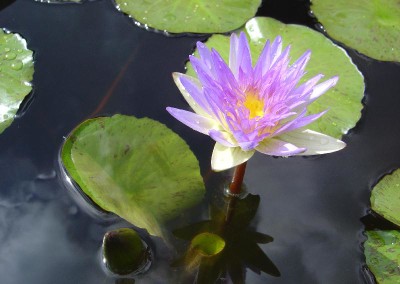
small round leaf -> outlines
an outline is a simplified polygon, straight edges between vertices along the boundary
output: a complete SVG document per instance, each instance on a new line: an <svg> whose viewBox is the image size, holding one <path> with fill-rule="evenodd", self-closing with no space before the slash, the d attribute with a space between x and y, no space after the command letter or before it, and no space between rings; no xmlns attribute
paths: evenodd
<svg viewBox="0 0 400 284"><path fill-rule="evenodd" d="M195 250L203 256L208 256L208 257L216 255L222 251L224 249L225 245L225 241L219 236L215 234L206 232L205 233L201 233L194 237L192 241L191 242L191 250Z"/></svg>
<svg viewBox="0 0 400 284"><path fill-rule="evenodd" d="M147 262L146 257L146 253L147 249L138 233L132 229L128 228L120 228L106 233L103 239L103 247L102 245L104 261L107 267L115 274L124 275L132 273L137 270Z"/></svg>

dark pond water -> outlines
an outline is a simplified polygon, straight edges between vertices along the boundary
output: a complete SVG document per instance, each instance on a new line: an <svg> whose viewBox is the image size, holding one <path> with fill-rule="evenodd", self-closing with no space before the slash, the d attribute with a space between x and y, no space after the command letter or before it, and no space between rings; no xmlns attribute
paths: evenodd
<svg viewBox="0 0 400 284"><path fill-rule="evenodd" d="M57 163L58 152L65 136L80 122L89 117L119 113L152 118L166 124L185 139L199 159L203 175L207 177L209 195L217 189L221 176L210 174L209 165L213 143L209 137L195 133L172 118L165 110L165 106L187 107L170 77L172 71L184 71L184 64L196 41L206 37L168 37L139 28L127 17L117 11L110 0L103 0L77 5L49 5L27 0L17 0L0 11L0 27L19 33L27 39L29 48L35 51L34 95L31 105L0 137L0 283L8 284L35 283L116 283L101 268L99 251L104 233L110 229L126 225L122 220L104 220L90 216L73 200L62 182ZM362 246L364 225L360 219L368 213L370 188L380 176L400 165L400 80L400 64L373 61L347 49L365 77L366 83L365 107L361 121L344 139L348 145L345 150L321 157L306 159L302 158L278 159L257 155L249 161L245 181L250 192L260 195L261 200L258 212L253 224L254 230L273 236L275 241L261 247L280 270L281 278L247 270L246 283L368 283ZM272 16L287 23L296 23L314 26L314 20L308 15L305 1L265 1L259 15ZM154 240L156 247L156 260L148 273L138 279L136 283L177 283L169 266L171 255L159 240ZM200 220L207 215L203 212L193 217Z"/></svg>

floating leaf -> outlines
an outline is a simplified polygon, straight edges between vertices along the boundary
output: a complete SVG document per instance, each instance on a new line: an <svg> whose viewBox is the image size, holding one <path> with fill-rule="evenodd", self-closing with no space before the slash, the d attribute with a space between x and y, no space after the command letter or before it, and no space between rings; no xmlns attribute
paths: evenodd
<svg viewBox="0 0 400 284"><path fill-rule="evenodd" d="M30 82L32 80L34 71L33 62L32 51L28 50L26 46L26 41L18 34L7 33L0 29L0 134L12 123L21 103L27 95L31 92L32 88Z"/></svg>
<svg viewBox="0 0 400 284"><path fill-rule="evenodd" d="M376 278L378 283L383 284L391 284L400 283L400 231L367 231L368 240L364 243L365 249L366 261L369 268Z"/></svg>
<svg viewBox="0 0 400 284"><path fill-rule="evenodd" d="M62 150L62 160L67 171L84 192L96 203L105 210L113 212L137 226L147 229L150 234L161 236L160 224L176 216L197 203L202 199L205 191L197 160L185 142L176 134L159 122L146 118L138 119L134 117L119 115L111 117L103 117L87 120L77 127L67 139Z"/></svg>
<svg viewBox="0 0 400 284"><path fill-rule="evenodd" d="M219 236L215 234L206 232L205 233L201 233L193 238L192 242L191 243L191 250L195 250L203 256L214 256L221 252L224 249L225 245L225 241Z"/></svg>
<svg viewBox="0 0 400 284"><path fill-rule="evenodd" d="M215 0L208 1L190 0L115 0L118 9L127 14L145 26L173 33L221 33L230 31L239 28L250 18L254 16L262 0L227 0L223 1Z"/></svg>
<svg viewBox="0 0 400 284"><path fill-rule="evenodd" d="M339 81L335 87L327 92L307 108L310 113L317 113L327 109L330 109L323 117L309 126L310 129L338 138L347 133L349 129L353 128L361 116L362 103L361 102L364 92L364 84L363 77L344 50L333 43L320 33L306 27L297 25L287 25L271 18L261 17L257 17L248 21L244 29L250 40L250 46L253 60L257 59L267 39L272 40L278 35L282 36L284 46L291 45L291 49L290 53L292 61L300 57L305 51L310 50L312 51L311 59L306 68L307 74L303 77L302 81L307 80L320 73L324 74L326 79L339 74ZM229 37L221 35L212 35L206 43L207 46L215 48L228 63L229 45ZM188 65L188 75L196 76L192 67Z"/></svg>
<svg viewBox="0 0 400 284"><path fill-rule="evenodd" d="M375 59L387 61L400 61L400 2L397 0L360 0L356 1L338 0L313 0L311 8L330 36L335 39L353 48L366 55Z"/></svg>
<svg viewBox="0 0 400 284"><path fill-rule="evenodd" d="M129 228L120 228L106 233L103 239L103 244L102 248L103 252L103 257L106 265L114 274L124 275L132 273L139 270L147 264L149 260L149 255L148 250L138 233Z"/></svg>
<svg viewBox="0 0 400 284"><path fill-rule="evenodd" d="M391 174L385 176L373 189L371 195L371 208L376 212L390 221L400 226L400 170L396 170Z"/></svg>

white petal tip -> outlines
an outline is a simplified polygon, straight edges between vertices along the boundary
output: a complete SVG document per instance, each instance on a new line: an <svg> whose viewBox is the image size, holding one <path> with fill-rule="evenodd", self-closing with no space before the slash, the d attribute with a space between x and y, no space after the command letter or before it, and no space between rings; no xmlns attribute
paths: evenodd
<svg viewBox="0 0 400 284"><path fill-rule="evenodd" d="M212 170L217 172L225 170L232 168L249 160L253 155L255 151L244 151L239 147L235 147L233 148L224 146L219 143L216 143L212 155L211 162L211 166Z"/></svg>

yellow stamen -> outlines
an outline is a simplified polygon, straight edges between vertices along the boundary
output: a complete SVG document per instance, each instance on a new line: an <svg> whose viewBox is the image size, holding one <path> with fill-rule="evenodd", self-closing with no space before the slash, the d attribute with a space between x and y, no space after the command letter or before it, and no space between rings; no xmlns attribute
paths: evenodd
<svg viewBox="0 0 400 284"><path fill-rule="evenodd" d="M248 94L250 95L247 95L245 100L243 104L246 108L250 111L249 118L252 119L256 117L260 117L264 116L264 102L258 98L254 95L252 94Z"/></svg>

